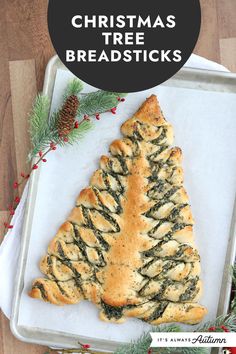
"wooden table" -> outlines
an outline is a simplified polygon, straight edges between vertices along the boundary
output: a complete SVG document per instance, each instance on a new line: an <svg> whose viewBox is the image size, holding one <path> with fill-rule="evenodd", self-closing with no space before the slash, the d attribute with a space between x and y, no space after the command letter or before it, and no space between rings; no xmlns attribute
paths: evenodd
<svg viewBox="0 0 236 354"><path fill-rule="evenodd" d="M29 145L27 116L36 93L42 89L43 80L45 67L49 59L54 53L48 34L46 20L47 0L0 0L0 76L1 80L0 91L0 159L1 163L0 174L0 215L1 225L6 213L6 209L12 200L12 183L23 170L27 168L25 163ZM236 72L236 0L201 0L202 10L202 27L200 37L194 52L207 58L223 64L232 71ZM9 322L0 312L0 354L43 354L47 349L40 346L21 343L13 337L9 329ZM4 230L0 230L1 239Z"/></svg>

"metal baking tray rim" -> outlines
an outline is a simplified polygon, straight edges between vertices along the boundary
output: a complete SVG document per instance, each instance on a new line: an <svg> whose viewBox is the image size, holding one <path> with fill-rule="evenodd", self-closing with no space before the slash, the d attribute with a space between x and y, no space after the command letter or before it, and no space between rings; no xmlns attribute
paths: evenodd
<svg viewBox="0 0 236 354"><path fill-rule="evenodd" d="M30 231L32 224L32 217L37 193L37 189L32 193L40 175L40 167L38 173L33 174L29 182L29 192L27 200L21 242L20 251L17 270L10 324L11 331L16 338L24 342L41 344L55 347L55 341L53 338L57 337L57 346L66 348L78 346L78 339L82 342L90 342L92 350L100 350L105 353L116 349L117 345L125 344L117 341L109 341L110 349L107 350L106 345L107 341L98 339L80 336L62 332L22 326L17 325L18 315L21 292L24 287L24 271L27 259L27 255L29 243ZM236 92L236 75L229 72L222 72L211 70L201 69L183 68L171 79L171 83L168 81L163 84L168 86L180 80L184 81L182 86L187 87L196 75L201 78L205 90L216 90L214 81L216 78L220 81L219 84L226 82L230 88L224 92ZM225 266L221 290L221 294L218 307L218 315L226 314L228 310L232 283L231 277L229 273L229 266L234 264L236 252L236 200L232 217L231 228ZM67 70L56 55L49 60L45 73L45 79L43 89L43 94L47 95L51 98L54 85L56 72L59 68ZM35 332L40 333L37 339L34 336ZM201 89L200 85L197 89Z"/></svg>

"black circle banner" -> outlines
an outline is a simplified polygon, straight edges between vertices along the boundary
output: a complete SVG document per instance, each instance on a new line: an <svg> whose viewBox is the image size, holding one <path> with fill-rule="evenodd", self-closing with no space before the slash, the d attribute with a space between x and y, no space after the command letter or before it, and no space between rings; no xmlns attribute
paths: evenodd
<svg viewBox="0 0 236 354"><path fill-rule="evenodd" d="M106 0L86 0L82 1L74 0L49 0L48 13L48 26L53 45L60 58L67 68L78 77L88 83L101 89L120 92L135 92L153 87L167 80L180 70L192 53L199 35L201 22L201 12L199 0L154 0L142 1L120 0L116 1Z"/></svg>

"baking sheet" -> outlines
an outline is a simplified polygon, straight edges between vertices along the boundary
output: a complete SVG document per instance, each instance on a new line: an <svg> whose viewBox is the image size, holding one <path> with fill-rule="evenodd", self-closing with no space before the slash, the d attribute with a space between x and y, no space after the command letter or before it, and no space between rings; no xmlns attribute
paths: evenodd
<svg viewBox="0 0 236 354"><path fill-rule="evenodd" d="M41 170L36 201L36 207L34 215L24 282L25 286L21 297L18 324L30 327L57 330L84 336L121 341L129 341L138 337L149 326L136 319L131 319L121 325L107 324L98 320L96 307L88 302L60 308L31 299L26 295L31 283L34 278L41 275L38 268L38 261L45 252L48 243L73 206L75 199L81 188L86 186L91 175L98 165L98 160L101 154L106 153L110 142L119 136L119 128L122 122L135 112L138 107L147 96L152 93L157 93L166 117L174 126L176 138L175 143L181 146L184 153L185 186L189 194L193 212L196 222L195 232L198 246L202 259L202 276L205 290L201 303L209 307L209 313L207 319L213 319L216 315L232 214L235 193L236 179L236 160L235 145L236 121L234 117L236 106L235 94L230 93L210 92L165 86L161 86L151 90L129 95L125 104L119 106L118 115L104 114L100 122L95 122L95 129L87 134L85 139L76 146L51 153L48 159L50 163ZM60 102L64 88L72 75L66 71L58 70L53 99L53 107L57 107ZM86 87L86 92L92 87Z"/></svg>

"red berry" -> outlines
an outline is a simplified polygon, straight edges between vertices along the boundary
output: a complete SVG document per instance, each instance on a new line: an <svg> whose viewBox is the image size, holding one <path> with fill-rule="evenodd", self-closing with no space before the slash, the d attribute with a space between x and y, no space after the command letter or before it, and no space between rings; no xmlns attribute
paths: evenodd
<svg viewBox="0 0 236 354"><path fill-rule="evenodd" d="M54 143L52 142L51 141L50 146L51 150L56 150L56 147Z"/></svg>
<svg viewBox="0 0 236 354"><path fill-rule="evenodd" d="M50 143L50 147L52 150L56 150L56 147L54 142L52 142Z"/></svg>
<svg viewBox="0 0 236 354"><path fill-rule="evenodd" d="M125 98L123 98L122 97L121 102L125 102Z"/></svg>
<svg viewBox="0 0 236 354"><path fill-rule="evenodd" d="M88 344L83 344L82 347L84 349L89 349L91 346Z"/></svg>
<svg viewBox="0 0 236 354"><path fill-rule="evenodd" d="M118 108L115 107L110 110L112 114L116 114L116 109Z"/></svg>
<svg viewBox="0 0 236 354"><path fill-rule="evenodd" d="M209 330L207 331L216 331L216 327L211 327L207 329Z"/></svg>
<svg viewBox="0 0 236 354"><path fill-rule="evenodd" d="M27 180L30 176L30 174L29 174L26 176L25 177Z"/></svg>
<svg viewBox="0 0 236 354"><path fill-rule="evenodd" d="M121 98L119 97L116 98L118 99L116 100L121 101Z"/></svg>
<svg viewBox="0 0 236 354"><path fill-rule="evenodd" d="M70 140L66 137L62 140L64 140L64 142L68 142Z"/></svg>
<svg viewBox="0 0 236 354"><path fill-rule="evenodd" d="M77 120L74 125L74 128L77 129L79 128L79 122Z"/></svg>
<svg viewBox="0 0 236 354"><path fill-rule="evenodd" d="M43 154L42 151L39 151L39 155L41 158Z"/></svg>
<svg viewBox="0 0 236 354"><path fill-rule="evenodd" d="M88 115L84 115L84 120L89 120L89 116Z"/></svg>
<svg viewBox="0 0 236 354"><path fill-rule="evenodd" d="M22 171L20 175L22 176L21 177L25 178L25 175Z"/></svg>
<svg viewBox="0 0 236 354"><path fill-rule="evenodd" d="M150 347L147 353L148 354L152 354L152 349Z"/></svg>
<svg viewBox="0 0 236 354"><path fill-rule="evenodd" d="M46 161L47 163L47 159L44 158L44 159L41 160L45 163Z"/></svg>
<svg viewBox="0 0 236 354"><path fill-rule="evenodd" d="M97 120L100 120L100 114L97 113L95 116Z"/></svg>
<svg viewBox="0 0 236 354"><path fill-rule="evenodd" d="M229 332L229 330L226 326L222 325L221 328L223 331L228 332Z"/></svg>
<svg viewBox="0 0 236 354"><path fill-rule="evenodd" d="M34 169L32 170L34 170L38 169L38 165L36 164L34 164L32 168Z"/></svg>
<svg viewBox="0 0 236 354"><path fill-rule="evenodd" d="M4 222L4 224L5 228L12 229L13 227L13 225L11 225L6 222Z"/></svg>
<svg viewBox="0 0 236 354"><path fill-rule="evenodd" d="M15 202L16 203L18 204L20 202L20 198L17 196L17 198L16 196L14 200Z"/></svg>
<svg viewBox="0 0 236 354"><path fill-rule="evenodd" d="M14 210L10 210L10 216L12 216L16 213L15 212Z"/></svg>
<svg viewBox="0 0 236 354"><path fill-rule="evenodd" d="M19 185L18 182L14 182L13 184L13 188L16 189L17 189Z"/></svg>
<svg viewBox="0 0 236 354"><path fill-rule="evenodd" d="M232 348L228 347L230 348L224 348L228 350L230 354L236 354L236 348L234 348L236 347Z"/></svg>

